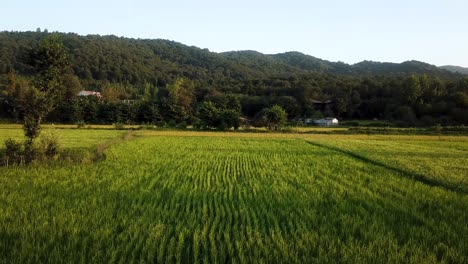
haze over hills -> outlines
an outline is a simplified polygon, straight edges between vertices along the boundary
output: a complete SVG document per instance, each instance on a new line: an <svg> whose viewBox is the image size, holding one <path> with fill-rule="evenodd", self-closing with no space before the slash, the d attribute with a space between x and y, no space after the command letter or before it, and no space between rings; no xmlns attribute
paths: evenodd
<svg viewBox="0 0 468 264"><path fill-rule="evenodd" d="M466 68L458 66L448 65L444 65L446 66L440 66L439 68L443 69L456 73L460 73L466 75L468 75L468 68Z"/></svg>

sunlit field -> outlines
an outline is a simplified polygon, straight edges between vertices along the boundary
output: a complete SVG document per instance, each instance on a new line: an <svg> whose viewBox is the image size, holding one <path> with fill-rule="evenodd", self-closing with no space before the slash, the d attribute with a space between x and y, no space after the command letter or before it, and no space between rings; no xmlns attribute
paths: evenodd
<svg viewBox="0 0 468 264"><path fill-rule="evenodd" d="M77 126L52 126L48 125L43 127L43 133L54 133L58 138L60 145L64 148L83 148L95 146L99 143L116 137L124 132L124 131L105 129L75 129ZM23 131L19 125L0 125L0 142L3 148L3 143L6 139L10 138L21 142L25 139Z"/></svg>
<svg viewBox="0 0 468 264"><path fill-rule="evenodd" d="M0 168L0 263L74 262L101 263L115 262L249 263L466 263L468 248L468 137L459 136L321 135L316 134L176 131L142 131L135 131L133 139L116 143L105 150L105 159L88 164L61 163L54 166L37 164L27 167ZM56 129L63 149L81 147L90 149L104 141L120 136L124 131L76 129ZM21 127L3 127L0 131L0 141L12 136L21 139Z"/></svg>

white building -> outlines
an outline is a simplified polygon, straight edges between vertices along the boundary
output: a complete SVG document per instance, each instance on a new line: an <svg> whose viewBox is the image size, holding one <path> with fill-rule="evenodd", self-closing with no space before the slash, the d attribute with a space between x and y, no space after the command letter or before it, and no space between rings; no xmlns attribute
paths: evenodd
<svg viewBox="0 0 468 264"><path fill-rule="evenodd" d="M338 119L332 117L328 117L326 118L315 120L314 121L315 124L321 126L335 126L339 124Z"/></svg>
<svg viewBox="0 0 468 264"><path fill-rule="evenodd" d="M91 96L95 96L99 98L102 98L102 96L100 92L90 91L83 90L81 91L76 95L83 97Z"/></svg>

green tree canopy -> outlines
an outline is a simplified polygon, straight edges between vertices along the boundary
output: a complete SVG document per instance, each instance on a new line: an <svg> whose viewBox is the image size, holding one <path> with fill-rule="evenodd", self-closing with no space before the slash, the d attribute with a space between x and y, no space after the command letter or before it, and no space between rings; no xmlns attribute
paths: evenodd
<svg viewBox="0 0 468 264"><path fill-rule="evenodd" d="M68 54L66 49L57 35L51 35L41 41L38 47L31 52L31 62L37 72L33 80L33 86L29 88L24 101L23 111L24 119L23 129L27 138L25 148L27 162L33 160L33 142L40 132L42 120L53 110L57 103L57 100L63 92L63 74L67 72L68 60Z"/></svg>
<svg viewBox="0 0 468 264"><path fill-rule="evenodd" d="M262 119L265 125L270 131L272 130L277 131L279 130L286 124L287 120L287 114L284 109L280 106L278 105L271 106L273 107L263 109L262 112Z"/></svg>

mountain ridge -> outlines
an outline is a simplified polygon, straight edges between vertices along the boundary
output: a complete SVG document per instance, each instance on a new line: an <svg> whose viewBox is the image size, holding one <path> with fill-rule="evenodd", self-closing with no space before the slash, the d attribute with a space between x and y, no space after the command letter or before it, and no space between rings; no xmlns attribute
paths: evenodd
<svg viewBox="0 0 468 264"><path fill-rule="evenodd" d="M132 83L140 82L141 78L145 79L155 72L160 71L170 75L187 75L195 79L201 75L208 75L214 78L232 78L253 79L266 78L270 76L284 76L310 74L356 75L360 76L373 75L400 75L423 74L445 77L454 77L462 74L422 62L413 60L400 63L365 61L353 64L329 61L296 51L273 54L265 54L252 50L248 50L221 52L212 52L207 49L186 45L176 41L161 39L139 39L106 35L89 35L83 36L73 33L64 33L54 32L62 38L65 45L70 51L75 73L82 79L108 80L112 82L128 81ZM30 68L24 61L23 57L43 38L52 33L38 32L14 32L2 31L0 35L0 42L4 46L0 54L0 74L4 74L13 68L21 73L31 72Z"/></svg>
<svg viewBox="0 0 468 264"><path fill-rule="evenodd" d="M468 68L466 67L457 66L453 65L446 65L442 66L439 66L439 68L443 69L456 73L465 74L463 75L468 75Z"/></svg>
<svg viewBox="0 0 468 264"><path fill-rule="evenodd" d="M221 105L226 104L229 98L237 98L243 116L253 118L265 108L278 105L285 109L289 117L334 116L341 118L396 120L403 125L468 124L468 76L446 70L430 64L414 60L401 63L363 61L352 65L341 62L332 62L298 52L287 52L275 54L264 54L253 50L218 53L170 40L154 39L136 39L112 36L90 35L86 36L70 33L56 33L68 50L70 68L63 77L64 85L68 98L50 119L70 123L75 117L68 103L81 90L100 91L106 103L101 107L114 107L118 101L127 99L153 104L155 113L160 113L159 120L179 122L194 120L189 118L203 101L211 101ZM18 94L24 94L37 72L30 63L31 54L50 33L42 32L0 32L0 94L3 98L14 97ZM90 119L84 121L116 122L135 119L129 115L137 113L139 109L127 110L118 108L122 115L107 116L107 111L118 111L113 108L102 108L100 119ZM0 118L17 119L18 110L6 100L0 100ZM172 99L174 88L184 89L181 102L190 102L190 107L178 108L177 101ZM332 101L329 105L315 104L319 101ZM79 111L88 111L87 105L81 105ZM188 115L176 109L191 109ZM81 112L85 118L88 112ZM16 82L15 86L10 85L12 81Z"/></svg>

